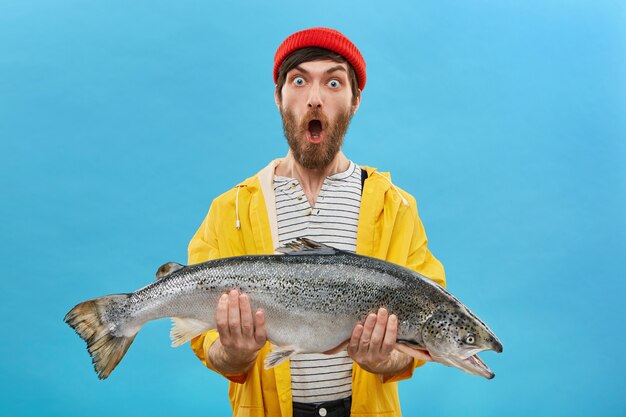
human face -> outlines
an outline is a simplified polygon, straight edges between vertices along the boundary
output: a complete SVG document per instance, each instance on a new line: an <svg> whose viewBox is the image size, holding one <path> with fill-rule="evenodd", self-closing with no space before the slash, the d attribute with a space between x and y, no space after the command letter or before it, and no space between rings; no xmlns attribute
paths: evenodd
<svg viewBox="0 0 626 417"><path fill-rule="evenodd" d="M328 166L340 150L351 118L359 106L360 96L354 102L348 76L347 65L329 60L321 60L302 63L287 73L285 83L282 89L282 100L275 94L276 103L281 113L285 135L295 160L304 167L310 169L322 169Z"/></svg>

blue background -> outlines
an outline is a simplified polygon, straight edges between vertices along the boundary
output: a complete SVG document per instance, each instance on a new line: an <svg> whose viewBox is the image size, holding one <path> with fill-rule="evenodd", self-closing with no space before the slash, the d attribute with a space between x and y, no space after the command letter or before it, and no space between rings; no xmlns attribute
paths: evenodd
<svg viewBox="0 0 626 417"><path fill-rule="evenodd" d="M229 6L207 1L0 1L0 190L3 340L0 344L0 408L5 416L229 415L225 381L203 368L187 347L169 348L169 321L147 323L117 370L105 382L96 379L84 344L61 319L79 301L106 294L132 291L150 282L157 267L168 260L186 262L186 246L213 198L287 150L273 96L272 70L274 49L289 33L315 25L339 28L357 44L367 61L368 79L361 106L346 137L345 152L353 161L392 171L394 182L416 196L433 251L446 267L450 289L484 319L503 341L505 353L481 355L497 374L492 382L432 363L400 386L404 415L549 416L623 415L626 409L624 393L624 291L626 247L626 6L620 1L535 0L521 1L401 1L236 2Z"/></svg>

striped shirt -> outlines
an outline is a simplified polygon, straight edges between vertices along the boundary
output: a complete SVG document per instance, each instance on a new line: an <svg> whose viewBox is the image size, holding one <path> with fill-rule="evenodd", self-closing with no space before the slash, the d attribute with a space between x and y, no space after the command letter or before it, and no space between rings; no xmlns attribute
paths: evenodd
<svg viewBox="0 0 626 417"><path fill-rule="evenodd" d="M279 242L281 246L300 237L305 237L339 249L355 252L358 219L361 200L361 169L351 161L347 170L327 177L324 181L314 207L310 206L302 188L296 179L278 176L274 177ZM345 398L351 395L352 387L352 361L345 350L334 355L314 354L299 354L291 358L292 395L294 402L309 403L330 401Z"/></svg>

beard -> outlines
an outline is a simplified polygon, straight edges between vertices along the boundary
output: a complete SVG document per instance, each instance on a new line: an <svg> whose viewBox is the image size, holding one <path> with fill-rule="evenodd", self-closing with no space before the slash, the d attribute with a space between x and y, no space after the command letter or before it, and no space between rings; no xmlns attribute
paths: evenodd
<svg viewBox="0 0 626 417"><path fill-rule="evenodd" d="M281 107L280 111L283 123L284 133L291 151L296 161L305 168L313 170L319 170L325 168L330 164L341 149L344 137L347 131L352 115L349 110L340 114L331 122L323 112L316 110L309 111L302 119L299 124L295 116L290 110L285 110ZM309 121L314 118L320 120L324 129L324 137L321 143L312 143L307 139L307 135Z"/></svg>

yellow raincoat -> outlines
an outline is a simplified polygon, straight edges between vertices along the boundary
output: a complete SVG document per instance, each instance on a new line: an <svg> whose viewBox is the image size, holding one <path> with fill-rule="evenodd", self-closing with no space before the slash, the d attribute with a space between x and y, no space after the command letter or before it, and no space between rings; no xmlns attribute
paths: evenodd
<svg viewBox="0 0 626 417"><path fill-rule="evenodd" d="M272 254L277 246L278 238L272 181L275 167L281 160L274 160L264 169L214 200L208 214L189 244L189 265L218 258L251 254ZM389 173L381 173L372 168L364 167L369 175L364 184L357 233L357 253L382 259L410 268L445 286L445 277L442 265L428 250L426 234L418 215L415 199L391 183ZM290 362L286 361L272 369L265 370L263 361L270 350L269 343L259 352L256 363L245 375L223 375L230 380L229 394L234 416L240 417L255 416L292 416L292 403L290 369ZM425 362L414 359L413 366L399 374L383 378L363 370L355 362L352 374L352 416L401 416L397 387L397 381L411 377L414 369ZM193 339L191 345L194 352L207 367L216 371L206 354L211 345L218 337L217 331L211 330Z"/></svg>

